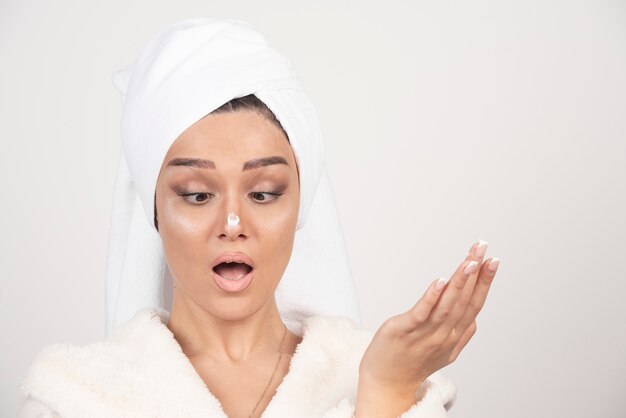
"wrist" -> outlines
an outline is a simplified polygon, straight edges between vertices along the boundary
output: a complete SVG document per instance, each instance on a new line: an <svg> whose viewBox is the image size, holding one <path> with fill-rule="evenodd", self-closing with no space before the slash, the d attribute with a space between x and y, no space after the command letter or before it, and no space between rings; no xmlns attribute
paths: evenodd
<svg viewBox="0 0 626 418"><path fill-rule="evenodd" d="M371 417L382 418L396 418L410 408L423 397L424 391L420 390L423 381L419 381L413 382L409 385L395 385L387 384L360 376L358 385L355 409L355 418L367 418Z"/></svg>

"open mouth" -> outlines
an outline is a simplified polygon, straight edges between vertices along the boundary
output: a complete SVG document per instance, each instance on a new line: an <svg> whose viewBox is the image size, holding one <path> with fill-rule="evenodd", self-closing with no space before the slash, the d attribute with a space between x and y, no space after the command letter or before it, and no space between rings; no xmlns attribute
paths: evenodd
<svg viewBox="0 0 626 418"><path fill-rule="evenodd" d="M233 262L222 262L213 267L213 271L221 277L227 280L234 280L232 281L240 280L253 270L251 266L245 263Z"/></svg>

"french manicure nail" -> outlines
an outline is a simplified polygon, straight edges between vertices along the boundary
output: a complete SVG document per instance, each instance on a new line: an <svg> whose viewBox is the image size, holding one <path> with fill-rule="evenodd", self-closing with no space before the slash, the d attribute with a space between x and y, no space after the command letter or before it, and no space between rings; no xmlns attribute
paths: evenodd
<svg viewBox="0 0 626 418"><path fill-rule="evenodd" d="M475 256L480 258L484 257L485 254L488 246L488 242L481 240L480 240L477 245L475 252Z"/></svg>
<svg viewBox="0 0 626 418"><path fill-rule="evenodd" d="M488 270L493 273L494 272L498 269L499 263L500 262L499 258L495 257L493 257L488 266Z"/></svg>
<svg viewBox="0 0 626 418"><path fill-rule="evenodd" d="M467 265L467 266L464 270L464 274L467 275L468 275L474 272L475 271L478 264L477 261L473 260Z"/></svg>
<svg viewBox="0 0 626 418"><path fill-rule="evenodd" d="M443 289L447 282L447 280L443 278L439 278L436 283L435 286L435 290L439 291Z"/></svg>

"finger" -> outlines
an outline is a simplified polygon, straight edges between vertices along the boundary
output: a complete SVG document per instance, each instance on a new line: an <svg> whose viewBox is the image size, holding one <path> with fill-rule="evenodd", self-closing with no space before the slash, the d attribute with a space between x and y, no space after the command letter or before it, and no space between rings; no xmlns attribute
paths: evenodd
<svg viewBox="0 0 626 418"><path fill-rule="evenodd" d="M482 310L490 288L498 268L500 260L496 257L494 257L484 262L482 266L471 298L462 316L454 327L460 329L467 327L470 323L474 321L480 311Z"/></svg>
<svg viewBox="0 0 626 418"><path fill-rule="evenodd" d="M425 323L431 312L433 307L437 302L441 294L447 283L447 280L443 278L438 278L433 282L422 296L409 311L412 317L419 323Z"/></svg>
<svg viewBox="0 0 626 418"><path fill-rule="evenodd" d="M457 324L467 311L468 306L471 302L473 297L476 284L478 280L481 273L482 275L486 267L484 260L479 269L470 275L465 286L464 287L447 321L446 321L448 329L457 328ZM467 322L459 329L464 329L468 326L469 322ZM470 322L474 319L471 317Z"/></svg>
<svg viewBox="0 0 626 418"><path fill-rule="evenodd" d="M451 278L439 300L432 310L431 314L433 323L439 326L450 317L459 298L465 286L472 275L476 273L479 268L485 253L488 243L482 240L472 246L465 260L459 266ZM456 313L457 317L455 317L451 323L446 325L446 328L451 329L458 320L459 313Z"/></svg>
<svg viewBox="0 0 626 418"><path fill-rule="evenodd" d="M456 302L452 308L452 311L447 319L441 324L446 324L439 328L443 331L447 329L449 331L453 329L461 329L455 326L461 318L462 318L471 299L474 291L475 284L476 284L481 266L480 266L477 271L469 275L465 284L465 285L461 291ZM465 330L465 327L461 328Z"/></svg>
<svg viewBox="0 0 626 418"><path fill-rule="evenodd" d="M465 330L461 336L459 340L453 349L449 359L449 364L455 361L460 353L470 340L477 331L477 326L474 320Z"/></svg>

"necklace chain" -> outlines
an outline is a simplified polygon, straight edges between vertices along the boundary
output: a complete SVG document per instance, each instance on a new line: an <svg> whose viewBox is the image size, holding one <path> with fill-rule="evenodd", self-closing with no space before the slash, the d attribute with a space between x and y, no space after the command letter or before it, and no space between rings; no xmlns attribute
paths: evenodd
<svg viewBox="0 0 626 418"><path fill-rule="evenodd" d="M279 356L277 361L273 372L264 390L248 418L252 418L255 412L265 395L270 385L274 378L283 355L283 346L285 338L287 331L286 325L281 342L279 350Z"/></svg>

